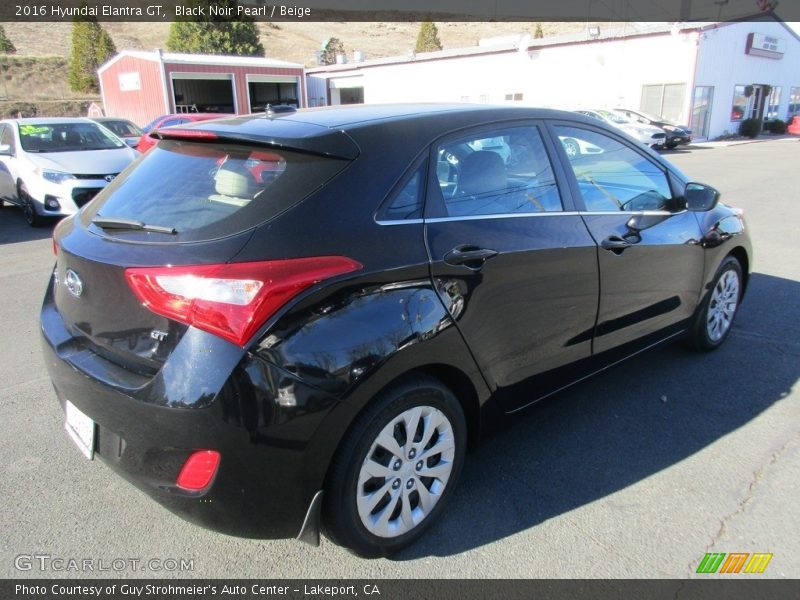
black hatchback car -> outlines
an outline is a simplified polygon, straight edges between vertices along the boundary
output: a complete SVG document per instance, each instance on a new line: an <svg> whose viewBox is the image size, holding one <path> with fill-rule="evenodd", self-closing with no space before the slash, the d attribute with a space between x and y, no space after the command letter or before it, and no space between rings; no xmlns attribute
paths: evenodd
<svg viewBox="0 0 800 600"><path fill-rule="evenodd" d="M318 543L320 528L335 541L366 557L391 553L414 541L442 512L460 476L466 449L501 418L646 348L684 335L702 351L717 348L727 337L750 272L751 249L741 212L719 203L715 189L692 182L666 161L619 131L574 113L518 108L459 105L395 105L293 111L207 122L162 132L157 148L141 157L78 214L58 224L54 236L57 264L40 313L46 363L66 415L66 429L87 457L98 456L163 505L191 521L234 535L264 538L296 537ZM561 143L574 140L581 150L569 159Z"/></svg>

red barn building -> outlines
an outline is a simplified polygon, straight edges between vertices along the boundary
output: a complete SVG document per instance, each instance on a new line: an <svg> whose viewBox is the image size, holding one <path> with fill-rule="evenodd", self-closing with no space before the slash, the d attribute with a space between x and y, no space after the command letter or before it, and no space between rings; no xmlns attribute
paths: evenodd
<svg viewBox="0 0 800 600"><path fill-rule="evenodd" d="M182 112L213 112L243 114L262 111L267 104L290 104L299 108L306 106L305 72L303 65L265 58L250 57L164 53L160 49L152 52L126 50L121 52L98 69L102 97L106 115L125 118L143 126L161 115Z"/></svg>

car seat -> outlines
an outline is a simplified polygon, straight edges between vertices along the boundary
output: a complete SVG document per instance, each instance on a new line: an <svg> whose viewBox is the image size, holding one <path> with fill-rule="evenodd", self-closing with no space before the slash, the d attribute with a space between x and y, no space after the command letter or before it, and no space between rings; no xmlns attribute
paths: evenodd
<svg viewBox="0 0 800 600"><path fill-rule="evenodd" d="M246 206L260 190L252 174L244 165L239 162L225 161L214 175L216 194L210 196L208 200L239 206Z"/></svg>
<svg viewBox="0 0 800 600"><path fill-rule="evenodd" d="M476 151L465 157L460 166L458 177L458 186L454 195L445 202L449 216L460 216L505 213L504 206L497 201L498 196L506 193L507 177L503 160L497 153L489 151Z"/></svg>

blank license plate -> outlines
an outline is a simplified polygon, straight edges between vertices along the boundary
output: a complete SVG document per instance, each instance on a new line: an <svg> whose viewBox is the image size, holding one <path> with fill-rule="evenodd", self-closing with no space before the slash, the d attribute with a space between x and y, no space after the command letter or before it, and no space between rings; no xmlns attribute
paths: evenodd
<svg viewBox="0 0 800 600"><path fill-rule="evenodd" d="M65 424L65 428L72 439L84 455L90 460L93 458L95 429L95 424L93 420L82 412L70 402L66 400L65 409L66 419Z"/></svg>

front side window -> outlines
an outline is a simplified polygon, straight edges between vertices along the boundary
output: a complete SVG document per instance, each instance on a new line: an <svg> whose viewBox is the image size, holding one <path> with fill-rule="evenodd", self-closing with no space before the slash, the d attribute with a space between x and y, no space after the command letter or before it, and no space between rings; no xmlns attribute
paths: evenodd
<svg viewBox="0 0 800 600"><path fill-rule="evenodd" d="M468 216L502 214L518 214L557 211L562 210L561 200L550 161L538 129L534 127L511 127L475 134L441 144L437 149L437 161L436 173L447 216Z"/></svg>
<svg viewBox="0 0 800 600"><path fill-rule="evenodd" d="M0 145L9 146L11 153L13 153L15 148L13 132L11 125L5 126L0 125Z"/></svg>
<svg viewBox="0 0 800 600"><path fill-rule="evenodd" d="M666 174L662 169L634 149L609 136L592 130L577 127L560 125L555 127L558 136L569 158L587 211L592 212L631 212L657 210L669 210L672 196Z"/></svg>

